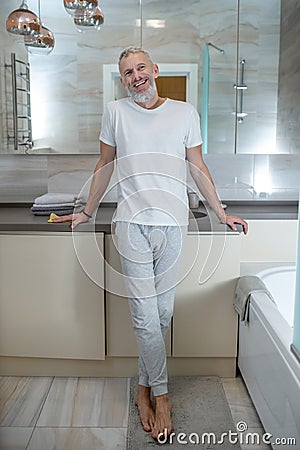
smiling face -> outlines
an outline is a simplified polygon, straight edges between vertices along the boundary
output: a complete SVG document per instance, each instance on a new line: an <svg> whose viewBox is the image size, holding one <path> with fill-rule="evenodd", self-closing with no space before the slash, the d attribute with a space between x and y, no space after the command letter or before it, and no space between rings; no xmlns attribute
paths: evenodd
<svg viewBox="0 0 300 450"><path fill-rule="evenodd" d="M155 80L159 73L157 65L152 63L143 52L138 52L136 53L130 53L121 59L119 67L121 76L120 80L123 86L127 91L130 97L135 101L139 103L143 103L149 101L157 94Z"/></svg>

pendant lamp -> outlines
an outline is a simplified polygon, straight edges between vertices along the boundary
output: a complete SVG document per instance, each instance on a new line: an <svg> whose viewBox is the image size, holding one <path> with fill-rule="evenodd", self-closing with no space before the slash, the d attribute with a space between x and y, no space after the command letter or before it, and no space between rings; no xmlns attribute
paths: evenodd
<svg viewBox="0 0 300 450"><path fill-rule="evenodd" d="M99 30L104 21L104 16L102 11L101 8L97 7L95 12L91 16L75 17L74 18L74 22L79 31L84 31L93 27Z"/></svg>
<svg viewBox="0 0 300 450"><path fill-rule="evenodd" d="M47 27L43 26L41 28L40 34L36 36L24 36L24 42L26 47L29 53L39 55L48 55L53 50L55 43L54 35Z"/></svg>
<svg viewBox="0 0 300 450"><path fill-rule="evenodd" d="M11 12L7 18L6 23L6 30L10 33L19 35L30 36L39 34L41 27L40 20L37 15L28 9L27 0L23 0L19 8Z"/></svg>
<svg viewBox="0 0 300 450"><path fill-rule="evenodd" d="M85 16L91 15L95 12L98 5L98 0L64 0L64 6L67 13L73 17L75 17L79 18Z"/></svg>
<svg viewBox="0 0 300 450"><path fill-rule="evenodd" d="M41 29L39 34L34 36L24 36L24 42L27 49L29 53L37 55L47 55L53 50L55 43L54 35L49 29L42 24ZM41 13L40 0L38 0L39 17L41 22Z"/></svg>

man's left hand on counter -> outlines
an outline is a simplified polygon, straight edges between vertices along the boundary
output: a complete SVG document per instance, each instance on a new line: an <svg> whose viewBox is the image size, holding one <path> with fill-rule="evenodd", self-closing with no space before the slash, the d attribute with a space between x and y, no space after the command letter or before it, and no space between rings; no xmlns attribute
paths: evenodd
<svg viewBox="0 0 300 450"><path fill-rule="evenodd" d="M238 216L227 214L225 216L226 224L231 227L234 231L238 231L236 224L240 224L242 226L243 232L246 235L248 231L248 226L247 222Z"/></svg>

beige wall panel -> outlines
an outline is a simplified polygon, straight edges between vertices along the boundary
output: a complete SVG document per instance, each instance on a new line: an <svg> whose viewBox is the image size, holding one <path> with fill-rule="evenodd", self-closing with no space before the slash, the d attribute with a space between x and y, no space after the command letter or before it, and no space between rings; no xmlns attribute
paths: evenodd
<svg viewBox="0 0 300 450"><path fill-rule="evenodd" d="M288 262L292 263L296 261L297 239L297 220L249 220L249 233L241 239L241 262L260 262L264 261L275 262Z"/></svg>

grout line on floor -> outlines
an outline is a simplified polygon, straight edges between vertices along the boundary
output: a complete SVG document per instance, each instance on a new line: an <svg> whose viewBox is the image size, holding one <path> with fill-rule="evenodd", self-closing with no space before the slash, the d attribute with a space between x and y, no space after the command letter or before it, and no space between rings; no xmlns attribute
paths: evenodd
<svg viewBox="0 0 300 450"><path fill-rule="evenodd" d="M34 432L36 428L36 425L39 419L46 401L48 397L49 393L55 377L52 377L51 383L50 384L46 395L45 396L44 400L42 404L38 415L34 425L32 428L32 431L29 438L28 442L26 446L26 450L27 450L30 442L32 438Z"/></svg>

